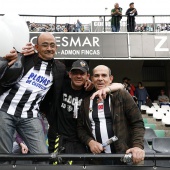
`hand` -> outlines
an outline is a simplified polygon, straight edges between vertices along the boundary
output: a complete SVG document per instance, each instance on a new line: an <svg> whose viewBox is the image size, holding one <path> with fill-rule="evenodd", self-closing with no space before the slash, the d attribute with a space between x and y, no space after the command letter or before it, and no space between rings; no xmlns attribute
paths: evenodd
<svg viewBox="0 0 170 170"><path fill-rule="evenodd" d="M126 154L131 153L132 153L132 159L134 164L136 164L144 160L145 155L145 151L138 147L133 147L135 148L131 148L126 151Z"/></svg>
<svg viewBox="0 0 170 170"><path fill-rule="evenodd" d="M24 143L20 143L22 154L27 154L28 152L28 148Z"/></svg>
<svg viewBox="0 0 170 170"><path fill-rule="evenodd" d="M107 92L108 94L109 92L110 91L108 87L105 88L101 89L97 91L94 93L93 94L90 98L92 100L96 97L98 97L99 98L97 102L99 103L103 101L105 99L106 99Z"/></svg>
<svg viewBox="0 0 170 170"><path fill-rule="evenodd" d="M86 91L91 91L94 87L93 83L88 79L89 80L86 80L84 87Z"/></svg>
<svg viewBox="0 0 170 170"><path fill-rule="evenodd" d="M106 87L102 89L97 91L94 93L93 94L90 99L92 99L93 100L97 95L99 98L98 102L100 102L104 99L105 99L107 94L110 93L110 91L111 89L111 93L112 92L122 89L124 89L124 85L123 85L120 83L113 83L108 87Z"/></svg>
<svg viewBox="0 0 170 170"><path fill-rule="evenodd" d="M15 49L12 49L9 54L8 53L5 57L4 55L4 58L9 61L8 64L10 67L17 59L17 55L18 57L17 53Z"/></svg>
<svg viewBox="0 0 170 170"><path fill-rule="evenodd" d="M34 45L33 47L32 43L28 42L30 43L25 44L27 45L23 47L21 53L25 56L30 55L35 53L34 49Z"/></svg>
<svg viewBox="0 0 170 170"><path fill-rule="evenodd" d="M88 144L92 153L95 154L101 153L104 149L101 143L96 142L98 141L91 140Z"/></svg>
<svg viewBox="0 0 170 170"><path fill-rule="evenodd" d="M119 11L119 9L116 9L117 14Z"/></svg>

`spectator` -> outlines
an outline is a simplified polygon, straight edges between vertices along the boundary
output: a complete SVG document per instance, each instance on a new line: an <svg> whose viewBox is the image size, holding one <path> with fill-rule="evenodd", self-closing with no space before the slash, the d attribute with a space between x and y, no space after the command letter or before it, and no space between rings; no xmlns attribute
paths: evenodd
<svg viewBox="0 0 170 170"><path fill-rule="evenodd" d="M75 32L81 32L82 24L79 20L78 18L76 25L75 23Z"/></svg>
<svg viewBox="0 0 170 170"><path fill-rule="evenodd" d="M122 83L127 91L128 91L128 79L129 78L125 77L122 79Z"/></svg>
<svg viewBox="0 0 170 170"><path fill-rule="evenodd" d="M135 86L129 81L132 81L128 78L127 82L128 84L128 90L131 96L134 97L135 95Z"/></svg>
<svg viewBox="0 0 170 170"><path fill-rule="evenodd" d="M103 102L99 102L97 97L98 91L96 91L90 101L90 95L83 100L80 111L80 114L78 118L78 135L82 142L87 145L92 153L97 154L102 152L107 153L132 153L133 157L133 162L138 163L144 159L144 146L143 141L145 128L141 114L136 104L130 95L124 90L119 90L106 96ZM96 90L101 90L107 86L108 90L113 79L113 77L109 68L103 65L99 65L93 69L92 81L94 84ZM109 145L104 148L102 144L110 138L116 135L119 139L113 144ZM114 164L114 162L108 162L106 159L102 164Z"/></svg>
<svg viewBox="0 0 170 170"><path fill-rule="evenodd" d="M136 14L137 16L137 11L134 7L134 3L133 2L129 4L129 7L131 8L127 9L126 13L127 17L127 31L130 32L134 32L135 30L135 24L136 26L135 19Z"/></svg>
<svg viewBox="0 0 170 170"><path fill-rule="evenodd" d="M53 59L55 53L57 48L55 38L52 34L48 33L42 33L38 38L35 47L38 52L37 53L25 58L23 62L24 68L24 73L21 78L17 80L13 86L11 86L7 89L3 87L3 84L0 84L0 91L4 93L0 97L0 139L1 143L0 148L0 153L11 153L12 149L13 137L15 130L19 133L24 141L28 147L30 153L48 153L44 137L43 129L37 116L39 112L39 106L41 106L42 112L46 114L48 110L48 121L51 123L54 119L56 111L57 104L57 100L60 94L60 91L64 77L65 73L65 67L58 61ZM6 74L8 73L10 69L6 70Z"/></svg>
<svg viewBox="0 0 170 170"><path fill-rule="evenodd" d="M64 29L61 23L57 28L57 31L60 32L64 32Z"/></svg>
<svg viewBox="0 0 170 170"><path fill-rule="evenodd" d="M160 91L160 95L158 96L158 100L160 104L160 106L163 105L170 105L169 100L169 98L166 94L165 96L165 92L162 88Z"/></svg>
<svg viewBox="0 0 170 170"><path fill-rule="evenodd" d="M61 146L65 148L62 152L67 154L71 154L80 153L78 154L86 153L86 146L80 142L80 141L77 135L77 123L78 111L83 99L88 96L92 94L94 92L93 90L89 91L85 90L86 83L89 78L89 69L88 65L85 61L81 60L78 60L73 63L70 71L69 74L70 79L66 79L63 84L60 105L61 107L58 108L58 115L57 122L55 122L57 127L59 127L58 129L57 136L49 134L48 138L49 140L49 152L53 152L56 151L55 145L57 144L53 141L55 141L59 134L60 141L57 149L58 151L61 147ZM116 84L114 82L111 86L111 90L114 91L118 90L123 88L124 87L120 84ZM109 92L108 88L105 88L106 92ZM49 131L52 131L53 127L50 127Z"/></svg>
<svg viewBox="0 0 170 170"><path fill-rule="evenodd" d="M145 87L143 86L142 82L138 82L138 86L135 91L135 96L136 96L138 101L138 105L139 109L141 109L141 105L144 105L145 104L147 99L148 99L149 96L147 91Z"/></svg>
<svg viewBox="0 0 170 170"><path fill-rule="evenodd" d="M102 16L99 16L99 21L102 22L103 22L103 20Z"/></svg>
<svg viewBox="0 0 170 170"><path fill-rule="evenodd" d="M31 31L34 31L35 33L37 25L33 22L31 25Z"/></svg>
<svg viewBox="0 0 170 170"><path fill-rule="evenodd" d="M130 83L130 79L126 77L124 77L123 80L123 84L125 88L130 94L136 103L137 103L137 99L135 95L135 86L134 85Z"/></svg>
<svg viewBox="0 0 170 170"><path fill-rule="evenodd" d="M111 20L111 24L112 32L119 32L120 30L120 21L122 18L122 8L118 6L120 5L117 3L115 3L114 7L115 8L111 10L111 16L112 16Z"/></svg>

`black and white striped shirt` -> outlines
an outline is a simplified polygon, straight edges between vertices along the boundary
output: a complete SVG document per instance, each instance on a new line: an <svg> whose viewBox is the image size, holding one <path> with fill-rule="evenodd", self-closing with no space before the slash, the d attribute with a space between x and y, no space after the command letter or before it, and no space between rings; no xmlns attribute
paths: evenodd
<svg viewBox="0 0 170 170"><path fill-rule="evenodd" d="M0 98L0 109L5 112L6 112L11 115L14 115L18 117L26 118L37 117L37 115L39 111L39 105L42 100L45 96L47 92L50 88L53 82L52 69L52 64L53 63L40 60L39 61L34 67L30 69L26 75L15 85L9 90L1 95Z"/></svg>
<svg viewBox="0 0 170 170"><path fill-rule="evenodd" d="M107 97L102 103L97 103L97 99L96 97L93 101L92 112L90 112L89 117L91 124L92 129L92 133L96 140L100 143L104 143L110 138L114 136L112 118L110 110L110 98L108 94ZM112 144L105 147L105 153L113 153L115 152L113 144Z"/></svg>

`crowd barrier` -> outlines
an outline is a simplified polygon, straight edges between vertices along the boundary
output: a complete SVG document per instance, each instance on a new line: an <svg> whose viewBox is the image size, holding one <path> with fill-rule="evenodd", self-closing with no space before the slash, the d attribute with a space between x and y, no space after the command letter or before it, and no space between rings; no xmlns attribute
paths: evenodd
<svg viewBox="0 0 170 170"><path fill-rule="evenodd" d="M108 159L106 160L113 159L121 159L125 156L122 154L99 154L95 155L91 154L61 154L53 153L51 154L32 154L26 155L6 154L0 154L0 160L3 161L11 161L14 163L8 164L0 164L0 169L3 170L8 170L12 169L21 170L33 170L31 169L37 170L41 169L42 170L51 170L55 169L60 170L79 170L83 169L94 170L142 170L149 170L154 169L161 170L165 169L170 168L170 166L163 164L165 166L161 166L157 164L157 161L167 161L168 164L170 159L170 154L168 153L163 153L165 154L159 153L150 153L152 154L147 153L145 156L145 160L141 164L135 165L131 164L123 165L97 165L87 164L86 161L90 159ZM80 164L73 164L71 165L59 164L55 166L54 165L44 164L16 164L17 159L18 160L25 160L42 161L55 161L61 159L70 159L74 161L75 160L80 160L84 163ZM148 165L144 163L147 161L151 161L153 164Z"/></svg>

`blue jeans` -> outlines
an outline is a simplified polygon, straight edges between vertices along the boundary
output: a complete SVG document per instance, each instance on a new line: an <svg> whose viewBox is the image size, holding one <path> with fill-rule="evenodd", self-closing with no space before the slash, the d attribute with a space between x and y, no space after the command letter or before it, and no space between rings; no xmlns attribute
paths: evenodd
<svg viewBox="0 0 170 170"><path fill-rule="evenodd" d="M38 117L36 118L19 118L12 115L10 115L0 110L0 153L12 153L13 145L13 137L16 129L20 135L27 146L31 154L32 153L48 153L48 152L44 138L44 133L41 122L40 121Z"/></svg>
<svg viewBox="0 0 170 170"><path fill-rule="evenodd" d="M142 100L138 100L138 106L141 111L141 105L145 105L146 101Z"/></svg>
<svg viewBox="0 0 170 170"><path fill-rule="evenodd" d="M120 25L112 25L111 28L112 28L112 32L119 32L120 30Z"/></svg>

